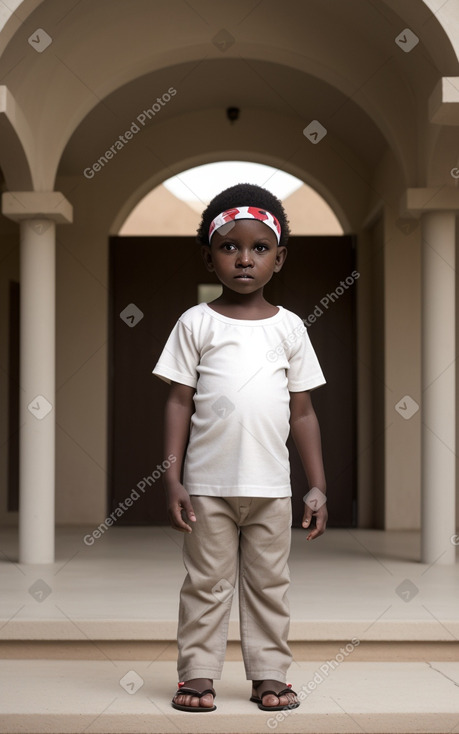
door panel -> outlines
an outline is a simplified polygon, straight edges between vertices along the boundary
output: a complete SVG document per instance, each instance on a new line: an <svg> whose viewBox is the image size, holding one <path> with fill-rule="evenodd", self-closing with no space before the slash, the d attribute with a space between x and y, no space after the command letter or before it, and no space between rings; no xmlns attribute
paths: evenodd
<svg viewBox="0 0 459 734"><path fill-rule="evenodd" d="M218 282L214 275L206 271L194 238L172 237L112 237L110 241L110 321L109 414L110 428L109 451L109 512L117 511L117 523L129 525L167 525L166 505L161 479L167 457L163 456L163 414L169 386L150 374L179 315L196 303L198 284ZM264 291L268 300L294 311L304 320L315 313L318 319L307 327L327 380L327 385L313 392L313 401L321 426L324 458L328 483L330 526L343 527L355 524L355 425L354 354L355 348L354 285L336 290L342 280L349 278L354 268L352 237L294 237L290 240L288 257L283 271L275 275ZM289 438L289 447L291 458L294 525L300 526L303 507L302 498L308 488L296 449Z"/></svg>

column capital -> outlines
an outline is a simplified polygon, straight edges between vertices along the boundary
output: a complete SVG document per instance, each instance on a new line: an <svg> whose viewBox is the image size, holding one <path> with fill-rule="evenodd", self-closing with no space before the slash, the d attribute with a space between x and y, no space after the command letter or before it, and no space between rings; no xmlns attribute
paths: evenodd
<svg viewBox="0 0 459 734"><path fill-rule="evenodd" d="M424 213L436 211L444 211L459 212L459 189L444 185L440 187L414 188L408 188L403 195L400 204L400 213L401 217L418 218Z"/></svg>
<svg viewBox="0 0 459 734"><path fill-rule="evenodd" d="M19 221L27 219L49 219L54 221L58 224L64 224L73 222L73 208L64 195L59 192L50 191L48 192L28 192L5 192L2 196L2 212L4 216L15 221Z"/></svg>

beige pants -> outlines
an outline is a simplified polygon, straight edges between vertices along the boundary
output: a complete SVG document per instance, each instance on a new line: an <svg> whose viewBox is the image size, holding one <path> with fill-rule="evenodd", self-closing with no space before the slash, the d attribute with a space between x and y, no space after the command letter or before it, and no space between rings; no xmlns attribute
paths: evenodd
<svg viewBox="0 0 459 734"><path fill-rule="evenodd" d="M273 679L285 682L292 655L287 642L290 619L288 602L286 596L290 579L288 565L291 536L291 498L240 498L192 496L191 500L198 520L192 524L193 532L185 535L183 552L187 575L181 589L178 632L178 673L180 682L196 678L220 679L225 655L230 611L239 567L239 612L242 650L247 680Z"/></svg>

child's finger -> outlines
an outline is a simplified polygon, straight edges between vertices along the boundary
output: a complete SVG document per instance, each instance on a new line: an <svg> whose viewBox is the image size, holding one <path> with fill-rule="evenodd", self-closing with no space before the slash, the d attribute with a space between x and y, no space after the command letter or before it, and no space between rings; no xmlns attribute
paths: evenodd
<svg viewBox="0 0 459 734"><path fill-rule="evenodd" d="M188 501L183 502L183 509L184 509L189 520L194 521L192 522L196 521L196 516L192 506L192 504L190 500L186 500Z"/></svg>
<svg viewBox="0 0 459 734"><path fill-rule="evenodd" d="M326 526L326 522L325 518L321 517L320 515L316 515L316 528L307 536L307 540L312 540L321 535L325 532Z"/></svg>
<svg viewBox="0 0 459 734"><path fill-rule="evenodd" d="M312 508L305 504L305 508L302 523L302 527L306 528L310 525L312 517Z"/></svg>
<svg viewBox="0 0 459 734"><path fill-rule="evenodd" d="M171 507L169 512L170 522L171 526L175 529L180 531L191 532L192 530L190 526L185 520L184 516L185 512L179 504L175 507Z"/></svg>

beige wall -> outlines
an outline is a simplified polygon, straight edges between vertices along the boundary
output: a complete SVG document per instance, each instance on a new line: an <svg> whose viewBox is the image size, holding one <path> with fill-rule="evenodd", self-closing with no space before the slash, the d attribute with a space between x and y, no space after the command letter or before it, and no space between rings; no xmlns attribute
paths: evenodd
<svg viewBox="0 0 459 734"><path fill-rule="evenodd" d="M407 527L406 518L411 518L411 526L418 527L420 523L420 468L421 414L419 410L408 421L395 410L395 405L408 394L418 405L422 403L420 361L421 353L420 330L420 223L411 234L401 234L395 223L394 212L386 210L384 224L385 254L384 258L385 298L384 310L385 332L385 426L386 433L385 480L386 485L385 508L385 526L396 529Z"/></svg>

